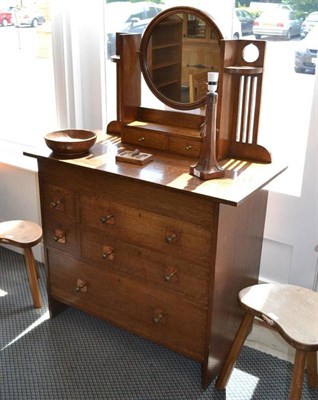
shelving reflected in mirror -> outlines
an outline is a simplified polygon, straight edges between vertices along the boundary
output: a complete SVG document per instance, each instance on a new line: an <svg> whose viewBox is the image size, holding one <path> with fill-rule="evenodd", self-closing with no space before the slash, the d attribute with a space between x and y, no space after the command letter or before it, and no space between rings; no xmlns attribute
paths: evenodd
<svg viewBox="0 0 318 400"><path fill-rule="evenodd" d="M205 101L207 90L207 72L212 71L219 71L221 57L220 42L223 37L222 33L210 17L202 11L188 7L179 7L169 9L155 17L148 26L142 37L140 51L141 68L144 78L152 92L166 105L179 109L193 109L203 105Z"/></svg>

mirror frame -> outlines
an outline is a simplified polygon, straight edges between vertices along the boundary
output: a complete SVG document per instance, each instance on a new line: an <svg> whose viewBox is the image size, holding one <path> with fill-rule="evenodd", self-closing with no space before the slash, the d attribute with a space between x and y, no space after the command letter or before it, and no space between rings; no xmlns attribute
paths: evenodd
<svg viewBox="0 0 318 400"><path fill-rule="evenodd" d="M147 60L147 52L149 43L153 32L157 25L165 19L171 16L182 13L187 13L192 14L201 19L215 31L219 44L224 37L216 23L209 14L201 10L192 7L182 6L176 6L163 11L153 18L143 33L140 46L140 65L143 76L151 92L161 101L166 105L174 109L187 110L199 108L204 106L206 101L206 96L193 102L184 103L175 101L168 98L159 91L153 82L148 69ZM220 50L221 52L221 45Z"/></svg>

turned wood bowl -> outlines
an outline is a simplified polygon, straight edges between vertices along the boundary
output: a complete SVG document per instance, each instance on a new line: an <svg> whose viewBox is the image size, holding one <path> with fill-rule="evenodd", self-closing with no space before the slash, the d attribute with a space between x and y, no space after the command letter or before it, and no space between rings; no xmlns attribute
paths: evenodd
<svg viewBox="0 0 318 400"><path fill-rule="evenodd" d="M97 135L93 132L88 130L68 129L47 133L44 137L46 144L55 154L59 155L76 156L87 153L96 141Z"/></svg>

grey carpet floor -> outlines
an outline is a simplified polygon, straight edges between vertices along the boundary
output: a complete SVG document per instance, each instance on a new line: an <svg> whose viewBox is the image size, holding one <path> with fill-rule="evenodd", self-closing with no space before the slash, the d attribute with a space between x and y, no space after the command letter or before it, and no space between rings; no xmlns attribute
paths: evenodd
<svg viewBox="0 0 318 400"><path fill-rule="evenodd" d="M41 273L41 289L45 305L39 310L33 309L23 258L20 254L0 247L0 400L7 400L133 400L247 400L251 399L270 400L287 399L292 369L292 364L247 347L244 348L226 390L222 392L215 390L213 382L206 391L201 389L200 382L201 372L199 364L182 356L72 308L68 309L53 319L48 319L47 305L43 267L39 265ZM309 389L305 380L302 400L318 400L318 391Z"/></svg>

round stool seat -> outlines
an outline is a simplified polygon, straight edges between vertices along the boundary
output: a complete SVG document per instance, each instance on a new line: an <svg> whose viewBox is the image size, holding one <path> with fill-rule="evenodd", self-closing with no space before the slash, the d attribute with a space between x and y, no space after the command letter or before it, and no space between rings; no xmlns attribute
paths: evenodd
<svg viewBox="0 0 318 400"><path fill-rule="evenodd" d="M269 325L276 329L287 342L296 349L311 351L318 351L318 293L306 288L292 285L282 284L259 284L241 290L239 294L239 301L244 309L265 321Z"/></svg>
<svg viewBox="0 0 318 400"><path fill-rule="evenodd" d="M35 308L41 308L41 297L38 282L39 275L37 269L36 264L32 250L32 247L39 243L42 238L42 228L36 223L30 221L20 220L11 220L11 221L0 222L0 243L6 244L18 247L23 249L30 287L34 305Z"/></svg>
<svg viewBox="0 0 318 400"><path fill-rule="evenodd" d="M245 340L252 327L254 317L258 318L275 330L285 339L288 344L295 348L296 352L290 388L289 400L300 400L301 396L304 377L304 372L307 365L307 377L309 387L314 388L318 388L317 362L318 340L318 293L306 288L291 285L277 284L258 284L241 290L238 295L240 304L245 311L244 316L224 365L216 382L217 389L225 389L230 376Z"/></svg>
<svg viewBox="0 0 318 400"><path fill-rule="evenodd" d="M42 237L42 229L39 225L35 223L30 221L18 220L14 220L10 221L0 222L0 242L14 245L20 247L26 247L33 246L37 244L41 241Z"/></svg>

